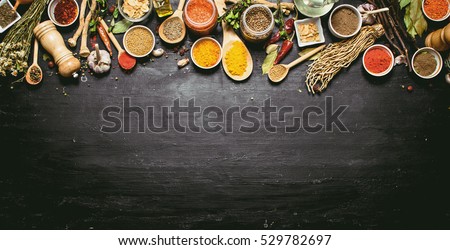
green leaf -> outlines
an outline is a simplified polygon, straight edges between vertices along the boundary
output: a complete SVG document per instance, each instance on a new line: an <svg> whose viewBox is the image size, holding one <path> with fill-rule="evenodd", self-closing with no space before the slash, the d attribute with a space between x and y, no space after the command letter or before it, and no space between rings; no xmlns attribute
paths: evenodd
<svg viewBox="0 0 450 250"><path fill-rule="evenodd" d="M423 15L421 8L421 4L420 0L410 0L410 4L405 7L405 12L404 21L407 31L413 38L417 35L422 36L423 33L427 30L427 26L428 26L427 22Z"/></svg>
<svg viewBox="0 0 450 250"><path fill-rule="evenodd" d="M277 50L274 50L270 52L265 58L262 65L262 75L267 74L272 67L277 56L278 52Z"/></svg>
<svg viewBox="0 0 450 250"><path fill-rule="evenodd" d="M119 14L119 11L117 7L116 7L113 13L114 20L115 19L117 19Z"/></svg>
<svg viewBox="0 0 450 250"><path fill-rule="evenodd" d="M118 34L125 33L128 29L133 23L127 20L124 19L120 21L116 23L115 23L114 27L112 31L113 34Z"/></svg>
<svg viewBox="0 0 450 250"><path fill-rule="evenodd" d="M399 3L401 9L402 9L408 5L409 3L410 5L411 0L400 0Z"/></svg>

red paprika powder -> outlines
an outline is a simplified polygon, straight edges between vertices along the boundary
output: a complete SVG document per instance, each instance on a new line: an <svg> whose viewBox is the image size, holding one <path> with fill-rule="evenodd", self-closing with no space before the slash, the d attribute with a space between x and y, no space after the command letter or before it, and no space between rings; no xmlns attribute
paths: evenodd
<svg viewBox="0 0 450 250"><path fill-rule="evenodd" d="M385 49L379 48L373 48L366 52L364 59L364 63L367 70L371 72L376 74L381 73L385 71L389 68L392 63L392 59L390 55Z"/></svg>
<svg viewBox="0 0 450 250"><path fill-rule="evenodd" d="M448 0L425 0L424 5L424 10L427 15L428 16L433 19L440 19L444 17L448 12L448 4L449 6Z"/></svg>
<svg viewBox="0 0 450 250"><path fill-rule="evenodd" d="M64 25L72 23L78 15L77 6L73 0L61 0L55 7L54 11L54 15L56 22L57 22Z"/></svg>

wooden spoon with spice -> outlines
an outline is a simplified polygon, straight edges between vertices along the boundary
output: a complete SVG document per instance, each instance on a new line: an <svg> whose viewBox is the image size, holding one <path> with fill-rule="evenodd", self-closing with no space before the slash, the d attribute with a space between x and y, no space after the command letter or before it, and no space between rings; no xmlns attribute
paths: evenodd
<svg viewBox="0 0 450 250"><path fill-rule="evenodd" d="M37 62L38 60L38 51L39 47L37 39L35 39L34 44L34 48L33 61L32 65L28 68L25 78L28 84L32 85L36 85L40 83L41 82L43 77L42 70L38 64Z"/></svg>
<svg viewBox="0 0 450 250"><path fill-rule="evenodd" d="M222 62L223 68L225 72L232 80L237 81L242 81L248 78L251 74L253 70L253 62L252 57L250 53L245 45L239 37L230 26L223 21L222 24L223 33L222 52ZM226 7L225 0L214 0L220 16L224 14Z"/></svg>
<svg viewBox="0 0 450 250"><path fill-rule="evenodd" d="M269 71L268 76L270 80L274 83L278 83L282 81L287 75L289 71L289 69L304 61L315 54L322 50L326 45L322 45L310 51L287 65L283 64L278 64L273 66Z"/></svg>
<svg viewBox="0 0 450 250"><path fill-rule="evenodd" d="M172 16L166 19L159 27L158 33L161 39L165 42L169 44L176 44L180 42L185 38L186 32L186 27L182 17L185 0L179 0L179 4L177 9Z"/></svg>
<svg viewBox="0 0 450 250"><path fill-rule="evenodd" d="M109 29L107 25L104 21L103 19L99 18L100 23L105 30L106 30L109 37L112 42L118 51L118 59L119 65L122 69L127 70L131 70L136 64L136 58L133 57L126 52L121 46L113 34L107 30Z"/></svg>

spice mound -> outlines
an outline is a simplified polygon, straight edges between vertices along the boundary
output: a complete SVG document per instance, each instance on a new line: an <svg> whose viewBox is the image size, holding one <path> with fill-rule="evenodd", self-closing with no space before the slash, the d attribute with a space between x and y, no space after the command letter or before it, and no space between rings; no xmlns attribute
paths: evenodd
<svg viewBox="0 0 450 250"><path fill-rule="evenodd" d="M440 19L444 17L448 13L449 9L449 4L447 0L425 0L424 3L424 10L427 16L433 19Z"/></svg>
<svg viewBox="0 0 450 250"><path fill-rule="evenodd" d="M150 4L149 0L124 0L122 7L123 8L123 12L133 19L137 19L143 17L146 13L150 11L149 4Z"/></svg>
<svg viewBox="0 0 450 250"><path fill-rule="evenodd" d="M15 20L17 16L17 12L13 10L11 6L8 4L6 3L0 6L0 27L5 27L7 26Z"/></svg>
<svg viewBox="0 0 450 250"><path fill-rule="evenodd" d="M36 66L32 66L30 69L30 79L33 83L37 83L41 80L42 74L40 69Z"/></svg>
<svg viewBox="0 0 450 250"><path fill-rule="evenodd" d="M125 46L127 50L129 53L138 57L144 56L151 52L153 48L154 42L154 38L152 34L146 29L142 27L135 27L128 31L128 32L125 37Z"/></svg>
<svg viewBox="0 0 450 250"><path fill-rule="evenodd" d="M241 76L245 73L247 66L247 51L245 45L240 41L234 41L231 46L232 46L227 52L225 56L225 62L227 67L230 74L237 76Z"/></svg>
<svg viewBox="0 0 450 250"><path fill-rule="evenodd" d="M285 75L288 69L285 66L278 64L272 67L269 72L269 78L276 81L281 80Z"/></svg>
<svg viewBox="0 0 450 250"><path fill-rule="evenodd" d="M169 40L173 41L181 37L183 29L183 24L180 18L179 17L175 17L167 20L168 21L164 23L163 29L163 33Z"/></svg>
<svg viewBox="0 0 450 250"><path fill-rule="evenodd" d="M217 63L220 59L221 53L221 49L219 45L214 41L209 39L204 39L197 42L192 50L193 59L198 66L206 68L209 68L217 64Z"/></svg>
<svg viewBox="0 0 450 250"><path fill-rule="evenodd" d="M427 52L422 52L415 57L413 66L415 70L419 75L424 76L428 76L434 73L436 69L437 65L437 61L433 55Z"/></svg>
<svg viewBox="0 0 450 250"><path fill-rule="evenodd" d="M389 68L392 63L392 59L390 55L385 49L379 48L375 48L368 50L364 58L364 64L366 67L366 69L372 73L376 73L376 74L384 72Z"/></svg>
<svg viewBox="0 0 450 250"><path fill-rule="evenodd" d="M335 11L331 17L331 23L333 28L338 34L345 35L350 35L354 33L358 28L358 18L354 11L348 8L342 8Z"/></svg>
<svg viewBox="0 0 450 250"><path fill-rule="evenodd" d="M315 42L316 42L320 41L319 32L317 25L315 23L311 22L312 23L303 23L299 24L298 28L299 32L300 39L302 43Z"/></svg>
<svg viewBox="0 0 450 250"><path fill-rule="evenodd" d="M54 13L55 21L60 24L65 25L70 24L76 19L78 15L78 11L76 3L72 0L62 0L55 5Z"/></svg>

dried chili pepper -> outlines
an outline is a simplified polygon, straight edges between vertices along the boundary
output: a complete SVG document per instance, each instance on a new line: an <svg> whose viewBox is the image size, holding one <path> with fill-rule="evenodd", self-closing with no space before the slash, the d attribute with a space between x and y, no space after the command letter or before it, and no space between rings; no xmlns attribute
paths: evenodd
<svg viewBox="0 0 450 250"><path fill-rule="evenodd" d="M284 30L285 30L287 34L291 34L293 32L294 28L294 20L295 22L294 18L291 18L287 20L284 25Z"/></svg>
<svg viewBox="0 0 450 250"><path fill-rule="evenodd" d="M100 37L108 51L109 51L111 57L113 53L111 46L111 42L108 35L106 30L101 26L103 25L97 25L97 30Z"/></svg>
<svg viewBox="0 0 450 250"><path fill-rule="evenodd" d="M284 40L276 58L274 62L274 64L278 64L287 54L292 48L294 43L289 39L285 40Z"/></svg>

